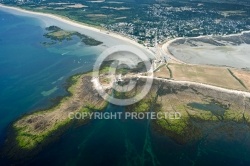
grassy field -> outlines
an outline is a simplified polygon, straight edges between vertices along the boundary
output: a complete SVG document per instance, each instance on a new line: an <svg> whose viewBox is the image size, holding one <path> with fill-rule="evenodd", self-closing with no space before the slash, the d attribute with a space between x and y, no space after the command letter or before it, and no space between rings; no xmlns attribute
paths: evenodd
<svg viewBox="0 0 250 166"><path fill-rule="evenodd" d="M158 71L157 69L157 73L156 71L154 75L157 77L166 78L170 78L170 73L166 65L162 66Z"/></svg>
<svg viewBox="0 0 250 166"><path fill-rule="evenodd" d="M241 90L246 91L247 90L242 84L239 80L241 80L241 78L243 82L246 86L250 87L250 81L248 81L250 77L250 72L245 72L240 70L236 72L236 70L232 71L236 73L235 75L240 78L238 79L237 79L229 72L228 68L224 67L206 66L190 65L178 64L170 63L169 65L168 63L168 68L164 66L158 71L155 74L156 77L169 78L170 78L170 71L172 72L172 76L174 80L183 81L189 81L202 83L216 86L230 89ZM167 69L169 68L170 70Z"/></svg>

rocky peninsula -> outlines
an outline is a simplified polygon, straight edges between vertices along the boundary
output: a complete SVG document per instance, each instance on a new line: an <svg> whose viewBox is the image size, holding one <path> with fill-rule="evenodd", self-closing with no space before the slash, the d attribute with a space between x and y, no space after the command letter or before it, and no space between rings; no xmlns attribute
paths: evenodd
<svg viewBox="0 0 250 166"><path fill-rule="evenodd" d="M107 102L102 99L97 92L92 86L91 79L91 73L84 74L80 74L72 76L68 79L67 83L67 87L68 95L64 97L54 106L50 108L44 110L36 111L30 114L25 115L12 124L11 130L8 138L6 144L6 150L9 155L13 157L19 157L20 154L24 155L31 155L29 151L38 151L44 145L54 139L56 139L57 134L61 134L66 127L73 123L74 119L70 119L69 113L74 113L84 112L99 111L103 110L107 106ZM87 119L82 119L80 123L85 123L89 120Z"/></svg>

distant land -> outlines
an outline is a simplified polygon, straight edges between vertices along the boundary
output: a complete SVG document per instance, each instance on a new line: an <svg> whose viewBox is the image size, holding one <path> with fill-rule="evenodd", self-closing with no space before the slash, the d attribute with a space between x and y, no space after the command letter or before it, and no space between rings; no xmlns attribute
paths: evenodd
<svg viewBox="0 0 250 166"><path fill-rule="evenodd" d="M192 0L170 1L138 0L139 1L130 0L121 0L116 3L112 1L86 1L82 2L74 1L63 1L59 2L55 1L45 2L47 1L38 2L33 0L26 2L10 1L4 0L0 3L34 11L59 15L80 22L105 29L111 32L118 33L136 41L148 47L154 47L156 43L163 43L166 41L179 37L197 37L203 35L219 35L217 36L239 33L245 31L250 30L249 21L250 12L249 9L249 0L244 0L238 1L232 0L226 1L204 0L190 1Z"/></svg>

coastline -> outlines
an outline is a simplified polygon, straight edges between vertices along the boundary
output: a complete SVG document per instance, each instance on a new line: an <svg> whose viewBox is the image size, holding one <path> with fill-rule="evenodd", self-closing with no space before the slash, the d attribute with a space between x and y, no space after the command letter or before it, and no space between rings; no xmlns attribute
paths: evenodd
<svg viewBox="0 0 250 166"><path fill-rule="evenodd" d="M149 54L147 55L149 55L154 58L155 57L153 52L149 49L138 43L134 40L116 33L108 31L107 30L91 26L84 23L73 20L70 19L59 15L56 15L48 13L43 13L31 11L16 7L8 6L5 5L0 3L0 11L2 9L1 8L8 9L20 12L27 14L30 14L36 16L41 16L56 20L58 21L77 28L81 28L83 30L88 30L93 32L96 33L111 37L128 43L137 47L138 47ZM190 64L179 59L171 53L170 52L168 48L170 44L178 40L188 38L186 37L179 37L170 40L162 44L161 48L166 55L173 61L177 63L186 64ZM208 37L216 37L219 35L201 35L203 36L191 37L187 37L190 39L196 39ZM225 35L220 36L225 37L236 36L241 35L245 33L250 33L250 31L242 31L241 33Z"/></svg>
<svg viewBox="0 0 250 166"><path fill-rule="evenodd" d="M168 58L178 63L182 64L186 64L186 63L178 59L170 52L168 48L170 44L180 39L183 39L181 38L176 38L171 40L170 40L166 42L163 44L162 45L161 49L162 49L164 53L168 56Z"/></svg>
<svg viewBox="0 0 250 166"><path fill-rule="evenodd" d="M25 130L21 130L33 134L32 140L43 139L33 149L17 147L17 136L24 138L25 133L23 134L16 130L13 126L19 120L23 119L32 123L43 116L50 121L50 119L43 115L41 110L30 112L27 116L31 115L29 119L24 119L26 115L18 117L11 125L5 146L8 146L8 157L14 165L37 165L46 165L46 163L53 165L60 165L60 163L65 163L71 165L83 163L89 165L103 159L111 165L119 156L119 163L127 164L124 158L133 158L133 161L141 160L149 161L151 154L157 166L157 163L164 165L176 159L180 163L201 164L197 161L209 159L212 156L210 151L215 151L221 160L226 160L231 157L234 159L229 162L239 161L244 164L247 160L249 140L247 136L250 132L249 128L250 124L249 117L250 93L246 94L242 91L236 91L232 90L195 82L165 79L155 76L154 81L158 83L154 88L160 93L153 92L148 95L152 98L151 104L147 98L137 105L131 108L139 108L130 111L144 111L146 106L152 111L158 112L165 111L171 113L172 110L181 112L183 119L176 122L166 119L155 121L140 120L127 121L102 122L97 120L85 119L80 121L76 120L72 120L53 130L46 136L37 136L36 133ZM167 41L165 48L170 57L171 43L180 40L178 38ZM214 112L203 108L199 109L192 105L193 103L199 106L218 106ZM74 84L72 78L75 76L70 76L64 88L68 91L69 86ZM224 111L224 106L228 106L228 103L237 105L229 108L225 108L225 114L221 115L220 107ZM112 112L118 110L108 107L107 111ZM47 124L42 119L40 124ZM43 126L36 125L38 130ZM121 154L120 151L125 152L126 156ZM183 64L183 63L172 55L176 60ZM59 99L55 105L60 105ZM194 154L188 156L191 150ZM214 163L219 163L215 157ZM167 162L166 158L173 158ZM73 107L76 102L71 102ZM126 161L129 165L133 162ZM173 70L169 69L171 75ZM157 94L160 94L157 101ZM64 96L65 99L71 96ZM239 109L234 108L239 105ZM223 120L218 119L222 116ZM211 95L209 98L205 95ZM38 113L38 116L32 113ZM243 158L238 157L236 153ZM170 61L175 60L169 58ZM27 124L25 122L20 125ZM228 149L232 150L233 154ZM125 156L120 159L120 156ZM90 158L91 162L87 159Z"/></svg>
<svg viewBox="0 0 250 166"><path fill-rule="evenodd" d="M174 42L182 39L198 39L205 38L222 37L230 37L243 35L245 33L250 33L250 29L249 31L243 31L239 33L226 35L220 35L222 36L216 35L205 35L194 37L181 37L175 38L163 43L161 48L165 54L167 54L170 59L177 63L184 64L200 65L202 64L196 64L185 62L179 59L173 54L169 51L168 47Z"/></svg>
<svg viewBox="0 0 250 166"><path fill-rule="evenodd" d="M43 13L31 11L23 9L17 7L7 6L3 4L0 3L0 11L1 9L1 8L6 9L8 9L20 12L27 14L30 14L36 16L41 16L46 17L52 19L54 19L58 21L66 24L77 28L81 28L83 30L87 30L100 34L114 38L130 44L140 48L141 49L146 52L151 56L154 57L153 52L152 52L148 49L142 45L133 40L129 38L116 33L107 31L103 29L99 29L99 28L88 25L74 20L68 19L62 16L47 13Z"/></svg>
<svg viewBox="0 0 250 166"><path fill-rule="evenodd" d="M73 114L81 112L103 111L107 106L107 102L103 100L100 96L96 95L91 95L96 93L90 83L91 72L85 72L83 73L76 74L68 78L67 83L65 87L67 94L54 103L52 106L23 115L12 123L11 124L9 129L7 141L3 150L6 155L14 156L14 158L19 159L20 156L33 156L29 154L31 151L35 153L39 152L43 146L60 136L68 127L74 123L79 124L79 125L88 123L89 119L87 118L80 120L82 121L77 122L73 119L69 119L69 111ZM82 92L82 87L86 87Z"/></svg>

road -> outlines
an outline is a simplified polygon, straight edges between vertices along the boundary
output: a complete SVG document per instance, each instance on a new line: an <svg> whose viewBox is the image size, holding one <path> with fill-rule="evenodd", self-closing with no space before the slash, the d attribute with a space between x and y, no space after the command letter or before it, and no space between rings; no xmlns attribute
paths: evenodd
<svg viewBox="0 0 250 166"><path fill-rule="evenodd" d="M220 87L215 86L202 83L193 82L189 81L179 81L166 79L162 78L154 77L153 79L157 80L161 80L162 81L175 83L187 86L192 86L190 85L202 87L215 90L221 92L229 93L230 94L234 94L239 96L239 95L250 98L250 93L248 92L236 90L228 89ZM147 76L136 76L140 78L145 78L152 79L151 77Z"/></svg>

